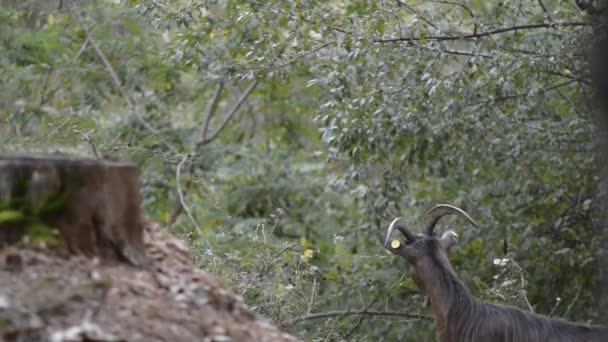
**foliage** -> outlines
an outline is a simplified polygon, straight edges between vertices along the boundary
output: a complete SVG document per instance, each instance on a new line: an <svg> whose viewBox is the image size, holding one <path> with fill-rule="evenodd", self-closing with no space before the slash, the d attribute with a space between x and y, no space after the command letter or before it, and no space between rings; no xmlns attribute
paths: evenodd
<svg viewBox="0 0 608 342"><path fill-rule="evenodd" d="M202 267L227 281L257 311L308 340L394 340L407 336L413 340L433 336L432 322L426 319L421 296L401 262L386 253L377 240L391 218L401 214L414 225L420 223L426 209L439 201L463 206L484 228L480 231L452 220L462 239L450 258L458 272L477 296L576 320L598 319L600 307L593 299L602 251L598 243L600 206L606 196L596 190L598 178L594 149L597 138L585 60L589 19L570 2L554 0L532 1L323 1L307 0L145 1L133 0L74 3L70 1L27 2L0 7L0 136L2 150L72 150L84 154L134 160L142 169L143 203L148 214L162 222L172 221L181 191L191 216L202 229L198 233L186 212L179 214L171 229L190 241ZM510 261L503 268L492 263L504 258ZM175 174L179 164L181 173L178 186ZM359 315L360 310L385 313Z"/></svg>

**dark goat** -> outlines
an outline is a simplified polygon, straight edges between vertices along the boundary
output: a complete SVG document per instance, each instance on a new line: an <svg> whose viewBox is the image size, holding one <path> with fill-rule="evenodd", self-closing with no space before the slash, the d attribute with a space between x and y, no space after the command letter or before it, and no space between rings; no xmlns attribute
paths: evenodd
<svg viewBox="0 0 608 342"><path fill-rule="evenodd" d="M464 211L454 206L443 204L434 207L428 212L424 234L413 234L405 225L397 225L398 218L391 223L388 229L384 243L384 247L393 253L406 259L409 264L413 266L413 280L427 294L434 317L439 339L445 342L485 342L504 341L517 342L608 341L608 327L587 325L547 317L522 310L515 307L482 302L471 295L463 283L456 275L446 255L457 239L457 235L452 231L446 231L439 239L434 232L435 226L442 216L455 213L467 218L471 223L478 227L474 220ZM394 230L401 232L405 238L405 243L390 238Z"/></svg>

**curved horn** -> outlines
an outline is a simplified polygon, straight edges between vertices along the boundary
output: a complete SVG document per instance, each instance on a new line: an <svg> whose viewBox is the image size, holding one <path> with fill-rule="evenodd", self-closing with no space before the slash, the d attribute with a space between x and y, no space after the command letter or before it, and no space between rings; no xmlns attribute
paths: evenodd
<svg viewBox="0 0 608 342"><path fill-rule="evenodd" d="M450 214L456 214L460 215L464 217L476 227L479 228L479 226L474 219L469 216L465 211L457 207L451 205L445 204L439 204L430 209L427 214L427 218L425 222L425 233L431 237L434 233L434 229L439 220L444 216Z"/></svg>
<svg viewBox="0 0 608 342"><path fill-rule="evenodd" d="M394 229L396 229L402 233L406 238L406 239L410 241L415 241L415 237L405 226L397 225L396 224L400 217L396 217L390 224L387 230L384 243L384 246L387 246L389 242L390 238L391 235Z"/></svg>

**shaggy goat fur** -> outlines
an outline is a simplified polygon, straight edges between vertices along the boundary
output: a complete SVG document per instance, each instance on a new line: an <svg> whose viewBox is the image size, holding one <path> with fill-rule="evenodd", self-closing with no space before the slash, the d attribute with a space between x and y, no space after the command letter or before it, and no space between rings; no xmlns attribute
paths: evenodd
<svg viewBox="0 0 608 342"><path fill-rule="evenodd" d="M514 307L483 302L473 297L462 282L456 275L448 260L447 253L454 241L455 233L447 232L440 238L435 237L431 230L426 235L413 235L403 226L397 226L396 229L406 236L407 244L394 247L387 244L392 227L389 231L385 245L390 251L405 258L414 268L413 277L417 285L427 294L434 315L439 339L444 342L567 342L608 341L608 327L588 325L555 319L525 311Z"/></svg>

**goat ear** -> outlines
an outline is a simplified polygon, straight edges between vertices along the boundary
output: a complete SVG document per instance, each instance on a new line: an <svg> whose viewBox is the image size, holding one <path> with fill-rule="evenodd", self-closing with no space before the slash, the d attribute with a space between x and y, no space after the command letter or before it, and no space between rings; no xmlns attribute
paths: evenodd
<svg viewBox="0 0 608 342"><path fill-rule="evenodd" d="M444 232L439 241L442 247L447 251L449 251L453 245L455 245L458 240L458 235L453 231L449 230L445 232Z"/></svg>

